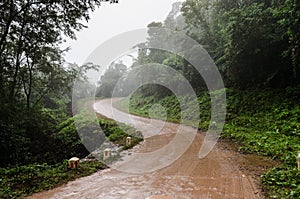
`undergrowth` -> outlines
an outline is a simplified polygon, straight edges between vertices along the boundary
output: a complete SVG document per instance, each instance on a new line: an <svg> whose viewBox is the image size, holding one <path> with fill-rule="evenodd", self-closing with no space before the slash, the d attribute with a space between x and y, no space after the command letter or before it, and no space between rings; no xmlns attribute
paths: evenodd
<svg viewBox="0 0 300 199"><path fill-rule="evenodd" d="M18 198L26 196L34 193L53 188L80 177L86 176L91 174L99 170L106 168L106 166L99 162L94 161L82 163L78 169L72 169L68 168L68 162L66 159L64 162L53 165L43 164L34 164L21 166L17 166L10 168L0 168L0 187L2 187L0 191L0 198Z"/></svg>
<svg viewBox="0 0 300 199"><path fill-rule="evenodd" d="M27 165L13 166L5 168L0 168L0 198L20 198L34 193L53 188L80 177L86 176L91 174L106 167L103 163L96 161L83 162L78 169L73 170L68 167L68 161L64 160L63 162L55 164L38 163ZM82 139L89 139L95 143L95 147L97 147L101 138L93 128L92 121L79 115L76 115L61 123L57 128L57 132L53 135L57 143L61 143L63 147L69 147L71 153L59 154L67 159L74 156L82 158L88 155L89 153L82 143ZM108 139L123 150L125 150L134 146L139 143L142 139L140 136L133 136L136 131L134 128L105 118L98 118L98 122L103 132L103 139ZM132 140L131 145L126 145L126 137L132 136ZM80 132L85 134L79 138ZM76 119L77 121L76 126L74 120Z"/></svg>

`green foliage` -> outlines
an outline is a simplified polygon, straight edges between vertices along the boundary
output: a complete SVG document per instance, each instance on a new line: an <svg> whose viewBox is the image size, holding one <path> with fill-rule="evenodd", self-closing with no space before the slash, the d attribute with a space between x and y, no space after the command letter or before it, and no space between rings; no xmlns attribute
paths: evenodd
<svg viewBox="0 0 300 199"><path fill-rule="evenodd" d="M0 168L0 185L1 189L0 194L0 198L17 198L41 191L53 188L76 178L88 175L100 169L104 169L105 167L102 163L96 162L88 162L82 163L78 169L72 170L68 168L68 164L66 160L62 163L57 163L74 156L82 158L88 155L89 153L82 143L80 138L77 132L77 128L85 128L89 127L91 121L85 118L75 118L83 120L75 128L74 117L81 117L77 115L66 120L58 125L54 134L48 137L46 148L44 152L44 157L39 156L41 151L37 152L34 157L38 157L40 159L32 159L41 162L27 165L8 168ZM101 118L97 119L103 132L108 139L125 150L130 148L142 141L142 135L136 133L136 130L132 127L123 124L119 124L115 121ZM126 138L129 136L133 137L131 145L126 145ZM41 139L40 133L37 137ZM117 157L110 161L115 161ZM49 162L47 164L42 162Z"/></svg>
<svg viewBox="0 0 300 199"><path fill-rule="evenodd" d="M298 169L289 167L288 168L276 167L275 167L262 176L262 182L266 185L265 189L268 198L279 198L284 198L295 199L300 197L300 172Z"/></svg>
<svg viewBox="0 0 300 199"><path fill-rule="evenodd" d="M67 1L63 2L59 1L5 1L1 2L0 11L0 105L0 123L2 130L0 133L1 140L0 145L0 150L4 152L1 156L0 166L4 166L16 164L26 164L38 161L45 161L54 163L56 160L53 154L53 148L61 145L55 142L52 135L55 133L56 125L66 119L71 113L71 89L73 80L77 77L82 79L87 68L91 68L90 63L80 68L74 64L64 67L63 52L59 47L63 41L63 37L75 38L75 31L81 30L84 26L81 20L89 20L89 12L100 5L100 1Z"/></svg>
<svg viewBox="0 0 300 199"><path fill-rule="evenodd" d="M105 98L112 97L112 95L116 85L122 76L123 76L127 69L125 65L121 62L119 63L114 63L106 70L104 74L101 78L99 82L99 85L96 92L96 96Z"/></svg>
<svg viewBox="0 0 300 199"><path fill-rule="evenodd" d="M283 163L284 168L274 168L262 177L262 182L264 185L265 193L268 198L299 198L299 186L298 177L299 173L296 169L296 156L300 149L300 138L299 113L300 109L298 105L297 87L293 88L290 87L285 90L243 91L227 90L227 101L228 107L227 121L222 136L238 141L241 145L240 150L243 152L248 152L269 156Z"/></svg>
<svg viewBox="0 0 300 199"><path fill-rule="evenodd" d="M299 12L300 6L299 1L293 0L267 1L262 2L257 0L243 1L239 0L219 1L193 0L186 0L183 5L182 12L186 19L188 34L198 41L209 53L214 59L222 74L227 85L245 89L250 87L252 88L264 86L277 87L285 87L289 85L297 85L300 79L299 72L299 47L298 43L299 39Z"/></svg>
<svg viewBox="0 0 300 199"><path fill-rule="evenodd" d="M134 135L136 130L134 128L124 124L118 123L112 120L100 118L98 118L98 123L103 133L97 133L98 128L93 129L93 121L84 116L76 115L61 123L58 127L57 133L54 134L54 138L56 139L56 143L61 143L61 146L57 150L57 156L63 158L75 156L81 158L86 157L89 153L81 141L86 141L91 145L95 142L94 148L89 148L89 150L95 150L100 144L105 141L106 137L112 142L120 146L126 146L126 137ZM131 137L132 141L135 145L139 143L142 139L141 135ZM82 132L84 132L84 135L78 135ZM74 121L76 118L76 126Z"/></svg>
<svg viewBox="0 0 300 199"><path fill-rule="evenodd" d="M165 109L167 116L167 121L174 122L181 122L182 113L184 113L185 117L182 122L189 125L198 126L198 123L194 123L197 119L194 113L196 109L195 105L192 100L185 96L181 96L178 98L174 95L167 96L161 99L153 96L146 97L138 91L132 95L130 99L126 98L114 104L115 106L124 111L125 111L126 105L129 101L129 112L133 114L140 115L145 117L149 117L149 109L150 109L157 104L161 105ZM199 125L204 128L207 128L209 124L208 122L210 118L210 98L208 93L203 93L198 96L199 108L201 110L200 115L200 121ZM165 119L160 116L161 114L152 115L153 118L160 119Z"/></svg>
<svg viewBox="0 0 300 199"><path fill-rule="evenodd" d="M78 169L73 170L68 167L68 161L66 160L61 163L58 163L54 165L42 164L34 164L23 166L17 166L9 168L0 168L0 188L1 186L0 194L0 198L18 198L26 196L36 192L39 192L43 190L48 190L80 177L86 176L91 174L98 170L106 168L102 163L98 162L86 162L82 163Z"/></svg>
<svg viewBox="0 0 300 199"><path fill-rule="evenodd" d="M57 154L56 152L56 157L59 157L60 159L69 158L75 156L81 158L82 158L88 155L89 153L86 148L82 144L76 128L74 123L74 119L75 118L71 117L57 126L57 132L53 134L53 138L54 138L56 143L60 146L56 148ZM86 123L87 126L90 123Z"/></svg>
<svg viewBox="0 0 300 199"><path fill-rule="evenodd" d="M286 0L282 2L279 1L277 5L273 10L273 14L276 18L277 19L277 23L279 26L282 32L282 37L286 39L288 41L289 45L284 50L283 55L286 59L290 60L291 68L293 72L292 73L293 78L295 78L299 76L300 68L300 53L299 44L300 34L298 30L300 26L299 17L300 19L300 2L296 0Z"/></svg>

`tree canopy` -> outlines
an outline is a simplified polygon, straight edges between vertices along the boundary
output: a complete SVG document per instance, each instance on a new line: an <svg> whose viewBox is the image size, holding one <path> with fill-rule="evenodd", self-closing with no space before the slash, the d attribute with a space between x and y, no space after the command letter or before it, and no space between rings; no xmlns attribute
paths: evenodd
<svg viewBox="0 0 300 199"><path fill-rule="evenodd" d="M186 19L188 33L205 47L214 59L222 72L227 85L242 88L261 86L284 87L297 84L300 80L299 73L299 34L297 30L300 28L299 23L299 1L289 0L273 0L265 1L249 0L245 1L225 0L227 1L219 0L210 1L200 0L187 0L183 5L182 11ZM200 31L194 31L195 29Z"/></svg>
<svg viewBox="0 0 300 199"><path fill-rule="evenodd" d="M67 49L62 49L61 44L66 37L75 39L75 33L85 27L84 22L90 19L89 13L99 7L103 0L74 0L70 1L52 0L5 0L0 2L0 108L0 124L1 130L0 135L1 139L0 148L2 152L0 164L3 165L12 164L20 162L33 161L32 155L39 153L42 154L52 151L46 145L47 142L51 143L51 135L55 130L57 124L67 118L70 113L71 89L72 83L76 76L82 75L80 67L76 65L65 66L63 57L64 53ZM109 1L112 3L117 3L117 1Z"/></svg>

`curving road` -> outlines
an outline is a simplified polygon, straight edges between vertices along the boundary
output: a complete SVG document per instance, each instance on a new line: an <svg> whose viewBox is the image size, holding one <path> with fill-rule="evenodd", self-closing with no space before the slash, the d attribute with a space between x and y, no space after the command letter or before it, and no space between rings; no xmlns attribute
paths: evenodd
<svg viewBox="0 0 300 199"><path fill-rule="evenodd" d="M158 170L146 173L135 174L123 172L115 169L109 169L98 172L90 176L81 178L49 191L42 192L29 197L30 199L51 198L65 198L80 199L84 198L97 199L125 199L166 198L191 199L189 198L202 199L216 199L220 198L225 199L244 199L261 198L261 196L255 187L251 176L239 169L238 164L234 160L235 153L229 150L225 150L217 146L205 159L199 159L198 154L203 138L203 134L192 134L194 130L190 127L184 127L177 132L179 128L178 124L166 123L157 120L153 120L136 116L131 116L127 114L111 108L111 100L101 100L94 104L95 111L106 116L135 126L135 127L144 131L146 139L142 144L128 152L124 159L129 157L136 152L146 154L158 151L173 142L176 137L180 134L188 132L187 135L195 136L191 144L179 159L177 159L170 165ZM143 159L143 165L148 168L158 164L157 160L149 159ZM115 165L122 164L122 160ZM129 166L133 165L129 161ZM159 132L157 134L152 132Z"/></svg>

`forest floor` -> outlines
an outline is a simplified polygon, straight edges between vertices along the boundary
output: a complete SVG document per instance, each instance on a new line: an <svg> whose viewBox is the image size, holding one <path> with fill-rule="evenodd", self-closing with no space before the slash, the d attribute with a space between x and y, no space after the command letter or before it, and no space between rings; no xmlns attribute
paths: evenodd
<svg viewBox="0 0 300 199"><path fill-rule="evenodd" d="M32 195L30 199L51 198L103 198L107 199L128 198L132 199L159 198L220 198L236 199L245 198L249 199L254 198L264 198L260 185L259 176L279 163L266 157L247 154L242 154L237 152L237 144L230 141L220 140L211 152L203 159L198 159L198 153L204 138L204 133L199 132L195 136L192 143L183 154L171 164L160 169L150 172L136 174L127 172L123 172L113 167L96 173L90 176L81 178L54 189ZM178 129L178 124L166 122L161 125L158 120L152 120L148 118L133 116L115 109L111 109L112 101L109 99L99 101L94 104L94 108L96 112L110 118L132 125L138 129L145 130L145 139L141 144L130 150L124 153L122 159L115 163L116 165L121 164L129 157L136 153L144 154L154 152L171 143L177 134L175 133ZM158 162L152 159L143 159L143 164L155 166ZM158 125L159 132L152 135L149 130L154 131L156 127L149 129L150 124L153 126ZM193 127L184 127L188 132Z"/></svg>

